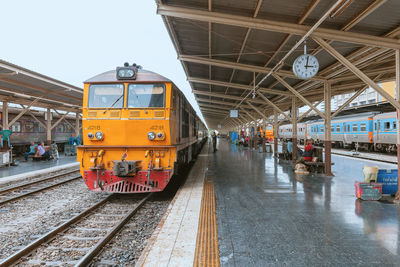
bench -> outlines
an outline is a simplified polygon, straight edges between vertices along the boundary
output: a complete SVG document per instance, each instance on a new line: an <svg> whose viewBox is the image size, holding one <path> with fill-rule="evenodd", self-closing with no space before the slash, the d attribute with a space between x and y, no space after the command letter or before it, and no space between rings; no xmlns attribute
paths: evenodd
<svg viewBox="0 0 400 267"><path fill-rule="evenodd" d="M325 171L325 162L309 162L307 161L303 163L307 166L307 167L310 172L317 173L324 173ZM334 165L334 163L331 163L331 165Z"/></svg>

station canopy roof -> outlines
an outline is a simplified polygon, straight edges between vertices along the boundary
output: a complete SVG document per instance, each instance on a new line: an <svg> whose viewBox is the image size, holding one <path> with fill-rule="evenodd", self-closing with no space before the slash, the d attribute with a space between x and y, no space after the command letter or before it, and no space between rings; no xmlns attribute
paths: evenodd
<svg viewBox="0 0 400 267"><path fill-rule="evenodd" d="M0 60L0 101L5 101L18 104L29 105L34 101L33 106L47 108L53 108L58 110L79 111L82 105L83 93L83 89L57 80L21 67L2 60Z"/></svg>
<svg viewBox="0 0 400 267"><path fill-rule="evenodd" d="M209 127L216 128L217 124L230 125L229 109L238 109L243 119L270 117L274 110L288 111L292 106L292 96L296 94L287 87L293 88L310 103L317 103L324 99L324 85L329 81L332 95L355 92L366 87L366 83L357 76L336 56L335 52L344 58L373 81L380 82L395 79L395 50L400 48L400 1L382 0L344 0L340 1L324 0L230 0L158 0L157 13L162 16L203 115ZM292 65L295 59L304 52L303 41L293 52L288 52L310 31L310 35L306 38L307 52L316 56L320 64L319 72L311 80L300 80L292 73ZM318 39L335 51L329 51ZM297 96L299 106L306 105ZM253 97L254 84L258 93Z"/></svg>

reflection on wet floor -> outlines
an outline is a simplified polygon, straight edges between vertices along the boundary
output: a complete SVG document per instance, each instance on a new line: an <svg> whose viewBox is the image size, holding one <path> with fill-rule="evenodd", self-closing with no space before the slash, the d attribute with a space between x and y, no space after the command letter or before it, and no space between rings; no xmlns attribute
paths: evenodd
<svg viewBox="0 0 400 267"><path fill-rule="evenodd" d="M340 266L354 264L400 266L399 227L399 206L380 202L368 202L356 200L354 193L354 181L363 180L362 168L366 165L382 168L396 168L395 164L382 164L332 155L334 177L326 177L321 174L294 174L291 166L287 163L279 164L272 155L229 144L224 140L220 140L218 152L210 156L210 176L214 178L216 189L217 214L221 261L224 266L239 266L248 265L252 266L281 265L297 266L314 265L329 265Z"/></svg>

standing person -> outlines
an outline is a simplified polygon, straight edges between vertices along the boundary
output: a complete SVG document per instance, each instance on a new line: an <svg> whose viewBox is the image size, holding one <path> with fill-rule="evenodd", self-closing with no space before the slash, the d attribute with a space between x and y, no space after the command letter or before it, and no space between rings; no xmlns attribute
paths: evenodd
<svg viewBox="0 0 400 267"><path fill-rule="evenodd" d="M38 145L36 144L32 141L31 140L30 150L29 152L25 152L24 155L25 160L24 160L25 162L28 161L28 157L31 155L35 155L37 148Z"/></svg>
<svg viewBox="0 0 400 267"><path fill-rule="evenodd" d="M212 135L213 149L214 154L217 150L216 147L217 141L217 137L215 132L213 132Z"/></svg>
<svg viewBox="0 0 400 267"><path fill-rule="evenodd" d="M72 134L69 139L68 144L70 145L74 145L75 143L75 136L76 135Z"/></svg>
<svg viewBox="0 0 400 267"><path fill-rule="evenodd" d="M59 156L58 147L55 141L53 141L51 145L51 154L54 159L59 160Z"/></svg>
<svg viewBox="0 0 400 267"><path fill-rule="evenodd" d="M40 142L42 143L38 146L37 153L38 156L42 156L45 160L49 160L50 159L50 155L49 151L46 151L45 149L44 142Z"/></svg>

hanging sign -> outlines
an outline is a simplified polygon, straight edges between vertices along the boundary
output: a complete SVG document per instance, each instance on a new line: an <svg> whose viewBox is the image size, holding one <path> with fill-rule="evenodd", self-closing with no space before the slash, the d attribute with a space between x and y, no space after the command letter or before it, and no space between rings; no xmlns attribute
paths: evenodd
<svg viewBox="0 0 400 267"><path fill-rule="evenodd" d="M230 117L233 118L238 118L238 110L230 110Z"/></svg>

